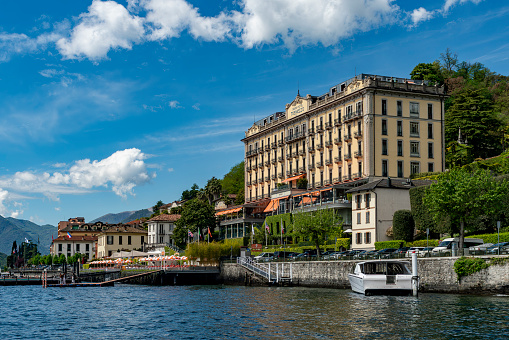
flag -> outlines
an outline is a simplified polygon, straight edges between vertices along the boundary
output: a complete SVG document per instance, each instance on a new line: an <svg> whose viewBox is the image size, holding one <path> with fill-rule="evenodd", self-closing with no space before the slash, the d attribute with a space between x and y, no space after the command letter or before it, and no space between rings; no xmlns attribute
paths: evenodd
<svg viewBox="0 0 509 340"><path fill-rule="evenodd" d="M270 230L270 229L267 223L265 223L265 228L267 231L268 233Z"/></svg>
<svg viewBox="0 0 509 340"><path fill-rule="evenodd" d="M202 240L203 240L203 238L200 231L200 229L199 227L197 233L198 231L198 238Z"/></svg>
<svg viewBox="0 0 509 340"><path fill-rule="evenodd" d="M208 233L210 238L212 238L212 236L209 226L208 228Z"/></svg>
<svg viewBox="0 0 509 340"><path fill-rule="evenodd" d="M14 249L13 252L14 255L16 253L16 249Z"/></svg>
<svg viewBox="0 0 509 340"><path fill-rule="evenodd" d="M70 239L72 237L70 233L71 232L67 232L67 235Z"/></svg>
<svg viewBox="0 0 509 340"><path fill-rule="evenodd" d="M30 242L25 236L25 243L29 243Z"/></svg>
<svg viewBox="0 0 509 340"><path fill-rule="evenodd" d="M193 233L189 230L188 231L188 236L190 237L194 237Z"/></svg>
<svg viewBox="0 0 509 340"><path fill-rule="evenodd" d="M254 227L252 224L252 234L254 235L255 232Z"/></svg>
<svg viewBox="0 0 509 340"><path fill-rule="evenodd" d="M282 223L281 228L281 234L284 234L284 226Z"/></svg>

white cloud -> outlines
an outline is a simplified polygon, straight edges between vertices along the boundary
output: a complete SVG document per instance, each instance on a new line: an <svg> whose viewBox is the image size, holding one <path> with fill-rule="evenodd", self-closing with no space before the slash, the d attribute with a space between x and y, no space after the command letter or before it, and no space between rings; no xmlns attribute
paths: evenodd
<svg viewBox="0 0 509 340"><path fill-rule="evenodd" d="M12 198L9 192L0 188L0 215L5 216L9 215L11 217L16 218L19 216L23 214L23 210L20 209L16 210L11 210L7 207L6 203L11 200L12 200ZM17 208L21 208L21 203L17 202L13 202L12 205Z"/></svg>
<svg viewBox="0 0 509 340"><path fill-rule="evenodd" d="M37 173L25 171L16 173L9 178L0 179L0 186L14 191L28 193L39 193L53 200L58 201L58 194L77 194L90 193L92 188L103 187L110 188L114 193L124 198L129 194L134 196L133 189L138 185L145 184L156 175L147 173L146 156L138 149L133 148L116 152L103 160L94 160L86 159L75 161L67 172L55 172L51 174L47 172Z"/></svg>
<svg viewBox="0 0 509 340"><path fill-rule="evenodd" d="M168 172L173 172L174 170L174 168L168 168Z"/></svg>
<svg viewBox="0 0 509 340"><path fill-rule="evenodd" d="M421 22L426 21L432 19L434 15L434 13L432 10L431 12L422 7L416 9L415 8L411 14L410 13L412 21L413 25L414 26L418 25Z"/></svg>
<svg viewBox="0 0 509 340"><path fill-rule="evenodd" d="M177 102L179 101L173 100L169 102L168 101L168 106L172 109L178 109L183 107L179 105L181 103Z"/></svg>
<svg viewBox="0 0 509 340"><path fill-rule="evenodd" d="M91 59L98 59L105 58L109 50L117 48L131 49L133 42L137 42L141 40L144 34L143 19L139 17L131 15L125 7L113 1L104 1L94 0L88 9L88 12L80 15L78 25L72 30L70 38L62 38L57 41L57 46L60 52L65 58L72 59L83 57Z"/></svg>
<svg viewBox="0 0 509 340"><path fill-rule="evenodd" d="M201 104L197 103L193 105L192 108L198 111L200 110L200 105Z"/></svg>
<svg viewBox="0 0 509 340"><path fill-rule="evenodd" d="M443 10L446 12L452 7L458 4L463 4L469 2L471 2L475 4L479 4L479 3L484 0L446 0L443 7Z"/></svg>

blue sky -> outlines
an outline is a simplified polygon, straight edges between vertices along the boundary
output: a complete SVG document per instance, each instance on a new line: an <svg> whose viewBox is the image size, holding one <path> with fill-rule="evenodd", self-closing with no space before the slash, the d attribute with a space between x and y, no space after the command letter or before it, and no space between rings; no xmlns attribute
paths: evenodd
<svg viewBox="0 0 509 340"><path fill-rule="evenodd" d="M243 158L243 144L239 141L254 120L284 109L285 105L293 100L299 86L301 94L322 95L332 86L359 73L367 73L407 77L417 63L434 61L448 48L457 53L460 60L483 63L493 71L509 75L509 3L501 0L437 0L433 1L349 0L198 0L46 1L4 2L0 18L0 214L54 225L71 217L82 216L89 220L107 213L148 208L158 201L171 202L194 183L202 187L211 176L221 177Z"/></svg>

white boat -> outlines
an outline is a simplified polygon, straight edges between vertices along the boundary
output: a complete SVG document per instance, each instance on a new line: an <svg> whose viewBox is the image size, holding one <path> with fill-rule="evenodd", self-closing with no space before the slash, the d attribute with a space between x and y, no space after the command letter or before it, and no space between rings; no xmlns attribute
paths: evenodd
<svg viewBox="0 0 509 340"><path fill-rule="evenodd" d="M379 294L390 295L403 295L412 294L412 275L409 267L409 263L405 261L383 260L375 260L373 261L366 261L357 263L354 268L353 272L348 274L349 280L353 291L359 293L367 295Z"/></svg>

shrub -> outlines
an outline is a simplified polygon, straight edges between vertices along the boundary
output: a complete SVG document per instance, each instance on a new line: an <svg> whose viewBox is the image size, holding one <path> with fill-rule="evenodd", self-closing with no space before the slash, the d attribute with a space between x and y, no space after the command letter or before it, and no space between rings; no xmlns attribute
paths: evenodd
<svg viewBox="0 0 509 340"><path fill-rule="evenodd" d="M467 236L467 238L478 238L482 239L485 243L493 243L493 244L497 243L498 239L498 234L496 233L492 233L494 234L484 234ZM500 242L509 242L509 232L505 233L500 233Z"/></svg>
<svg viewBox="0 0 509 340"><path fill-rule="evenodd" d="M461 257L455 261L454 265L454 269L458 277L458 281L462 277L467 276L489 267L489 264L486 263L484 259L480 258L465 257Z"/></svg>
<svg viewBox="0 0 509 340"><path fill-rule="evenodd" d="M428 243L427 240L418 240L411 243L411 246L414 247L426 247L427 245L431 247L435 247L438 246L439 242L440 241L435 239L432 239L428 240Z"/></svg>
<svg viewBox="0 0 509 340"><path fill-rule="evenodd" d="M411 211L407 210L399 210L394 213L393 218L393 228L394 238L402 240L409 242L413 241L414 232L415 228L415 225Z"/></svg>
<svg viewBox="0 0 509 340"><path fill-rule="evenodd" d="M400 248L404 246L406 242L403 240L392 240L394 241L389 241L375 242L375 249L378 250L384 249L387 248L396 248L396 249Z"/></svg>
<svg viewBox="0 0 509 340"><path fill-rule="evenodd" d="M336 248L339 250L342 246L344 249L348 249L350 248L350 244L351 242L350 238L338 238L336 244Z"/></svg>

